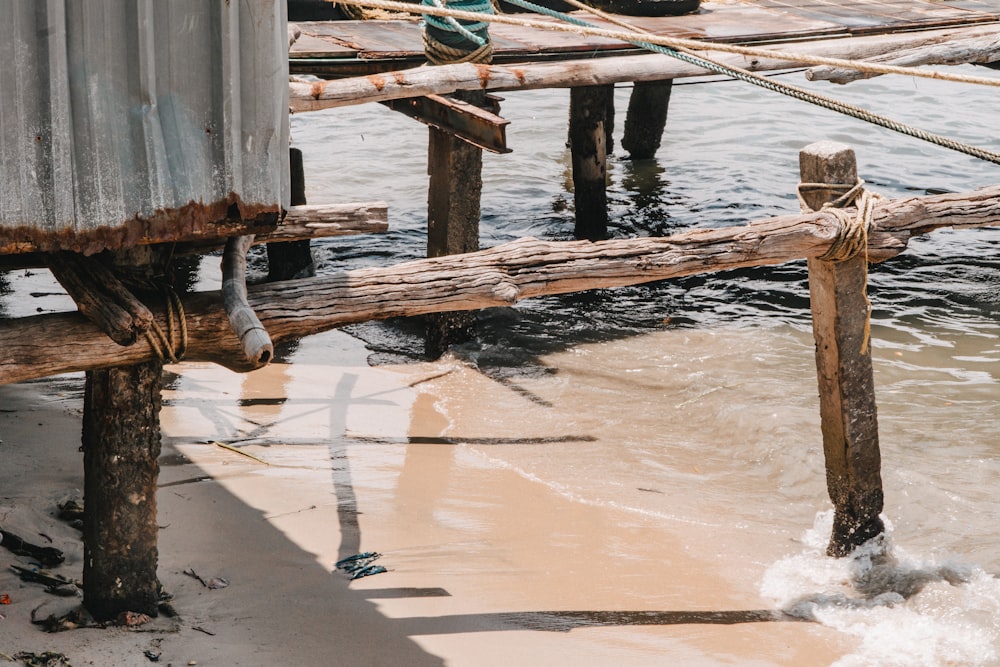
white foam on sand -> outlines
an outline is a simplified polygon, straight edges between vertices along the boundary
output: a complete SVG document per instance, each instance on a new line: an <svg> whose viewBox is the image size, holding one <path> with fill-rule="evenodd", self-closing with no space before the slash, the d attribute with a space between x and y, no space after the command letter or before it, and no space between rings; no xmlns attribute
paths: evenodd
<svg viewBox="0 0 1000 667"><path fill-rule="evenodd" d="M762 595L790 614L811 620L859 639L856 649L833 663L837 667L920 667L933 665L994 666L1000 658L1000 580L976 566L944 560L923 560L892 543L892 527L888 520L885 538L868 543L843 560L827 557L825 552L832 525L832 511L818 513L814 526L803 535L803 551L779 560L766 570L760 587Z"/></svg>

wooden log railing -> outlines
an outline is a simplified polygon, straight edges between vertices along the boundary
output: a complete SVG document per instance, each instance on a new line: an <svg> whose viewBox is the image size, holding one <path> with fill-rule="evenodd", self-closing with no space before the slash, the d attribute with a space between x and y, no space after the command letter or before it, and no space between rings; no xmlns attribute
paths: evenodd
<svg viewBox="0 0 1000 667"><path fill-rule="evenodd" d="M528 238L472 253L411 261L393 266L361 269L322 277L249 286L248 301L275 342L299 337L359 322L392 317L510 305L523 298L645 283L695 274L762 265L773 265L823 255L837 237L838 221L829 212L819 212L773 217L737 227L692 230L668 237L600 241L549 242ZM142 341L128 347L119 346L77 312L0 320L0 385L68 372L139 363L152 359L155 353ZM1000 226L1000 185L972 192L897 199L883 203L876 212L869 240L869 259L879 262L903 251L910 237L944 227ZM215 362L236 370L251 370L229 327L218 291L183 296L188 332L187 360ZM156 317L163 319L163 308L150 303Z"/></svg>
<svg viewBox="0 0 1000 667"><path fill-rule="evenodd" d="M706 70L664 55L641 55L518 65L480 65L464 63L323 81L299 81L290 83L290 108L298 112L467 90L505 91L590 86L628 82L647 82L706 75ZM933 63L983 62L1000 60L996 42L996 24L963 28L860 37L828 39L777 46L773 50L787 51L788 58L750 58L742 55L720 54L713 58L719 62L753 71L774 71L799 67L803 63L795 57L802 54L855 60L876 59L892 63L894 53L905 50L907 56L898 63L902 65ZM837 80L844 75L838 70L819 67L809 70L813 79L828 78Z"/></svg>

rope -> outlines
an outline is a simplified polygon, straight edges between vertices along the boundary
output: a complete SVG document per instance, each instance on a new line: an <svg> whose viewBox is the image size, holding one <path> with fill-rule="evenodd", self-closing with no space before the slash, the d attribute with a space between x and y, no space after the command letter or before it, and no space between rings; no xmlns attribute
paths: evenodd
<svg viewBox="0 0 1000 667"><path fill-rule="evenodd" d="M866 316L860 351L862 355L867 354L870 340L872 304L867 294L868 246L868 236L871 229L875 207L883 197L864 189L864 181L858 178L855 184L800 183L796 188L801 210L806 213L814 210L805 201L802 193L819 191L843 193L834 200L824 204L820 211L831 214L837 219L839 225L837 236L827 251L816 259L824 261L841 262L851 259L864 252L862 293L866 306ZM853 214L843 209L854 204L857 208Z"/></svg>
<svg viewBox="0 0 1000 667"><path fill-rule="evenodd" d="M678 49L685 48L695 51L712 51L736 54L760 58L771 58L813 65L826 65L877 74L895 74L953 82L1000 87L1000 79L996 78L949 73L940 71L898 66L872 62L829 57L721 43L712 43L695 40L657 35L650 33L639 34L645 42ZM393 0L341 0L341 4L382 8L396 11L438 16L448 16L459 19L512 25L550 31L570 32L608 38L631 43L636 36L635 31L626 32L614 31L576 23L572 26L532 20L505 14L494 14L487 16L475 16L471 13L444 7L425 6L419 10L410 4ZM541 13L553 15L547 9Z"/></svg>
<svg viewBox="0 0 1000 667"><path fill-rule="evenodd" d="M864 71L900 74L994 86L1000 86L1000 79L948 75L940 72L899 67L757 49L663 37L639 31L621 32L605 30L564 13L554 11L524 0L510 0L511 3L565 21L573 26L538 22L502 15L475 15L469 12L425 5L422 10L426 19L430 16L442 16L487 22L497 22L549 30L558 30L611 38L627 42L644 49L670 56L709 71L739 80L876 125L993 163L1000 164L1000 154L902 123L860 107L818 94L796 86L775 81L744 69L728 65L691 53L692 50L709 50L794 60L811 64L824 64ZM387 0L345 0L350 4L407 10L406 4ZM436 3L440 0L424 0Z"/></svg>
<svg viewBox="0 0 1000 667"><path fill-rule="evenodd" d="M492 61L493 47L488 34L488 23L480 19L481 14L493 14L494 8L490 0L452 0L447 7L439 0L423 0L423 8L451 10L457 8L464 13L475 13L478 19L471 21L458 21L452 16L444 15L443 18L433 14L424 14L425 28L423 34L424 48L429 61L434 65L468 63L488 63Z"/></svg>
<svg viewBox="0 0 1000 667"><path fill-rule="evenodd" d="M839 226L838 234L832 245L819 259L837 262L848 260L865 251L867 257L868 234L872 223L875 207L882 197L864 189L864 181L859 178L855 184L800 183L797 188L797 194L802 212L808 212L813 210L805 201L803 193L816 191L841 192L840 196L833 200L824 204L820 210L831 214L837 219ZM856 211L852 214L843 209L856 204Z"/></svg>
<svg viewBox="0 0 1000 667"><path fill-rule="evenodd" d="M159 323L153 320L150 329L146 331L146 338L157 359L171 363L178 363L184 356L188 342L188 333L185 315L181 299L171 287L163 284L163 292L166 305L167 332L165 333Z"/></svg>
<svg viewBox="0 0 1000 667"><path fill-rule="evenodd" d="M953 150L987 161L1000 164L1000 154L902 123L860 107L792 85L776 81L744 69L724 64L706 57L697 55L685 48L669 48L653 43L630 38L625 40L641 48L673 57L716 73L724 75L824 108ZM557 18L582 27L596 27L578 18L540 6L526 0L508 0L513 4ZM655 36L633 28L634 35L646 38ZM570 0L573 5L585 6L580 3ZM608 18L606 14L600 11L601 18ZM1000 84L999 79L994 85Z"/></svg>

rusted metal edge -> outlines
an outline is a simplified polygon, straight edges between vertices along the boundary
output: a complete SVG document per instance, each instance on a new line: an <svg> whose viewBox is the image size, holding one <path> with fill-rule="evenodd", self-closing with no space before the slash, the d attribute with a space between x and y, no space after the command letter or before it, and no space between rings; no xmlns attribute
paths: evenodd
<svg viewBox="0 0 1000 667"><path fill-rule="evenodd" d="M232 236L273 232L277 226L281 213L280 205L247 204L234 192L226 198L207 205L193 201L179 208L162 209L147 217L135 217L115 226L108 226L84 231L68 228L55 232L28 226L4 227L0 223L0 255L40 252L72 251L90 255L103 251L164 242L202 241L212 239L222 239Z"/></svg>
<svg viewBox="0 0 1000 667"><path fill-rule="evenodd" d="M464 101L440 95L431 94L425 96L410 98L390 100L381 103L385 106L456 137L482 149L501 154L511 152L506 143L505 130L510 121L499 116L491 110L485 109ZM498 109L498 105L490 100L491 109Z"/></svg>

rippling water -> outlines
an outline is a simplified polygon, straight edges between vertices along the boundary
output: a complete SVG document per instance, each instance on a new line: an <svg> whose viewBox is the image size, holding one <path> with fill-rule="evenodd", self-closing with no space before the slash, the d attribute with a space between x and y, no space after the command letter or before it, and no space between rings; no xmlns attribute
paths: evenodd
<svg viewBox="0 0 1000 667"><path fill-rule="evenodd" d="M886 495L897 578L916 572L930 583L909 599L890 588L866 597L843 582L872 573L870 561L830 561L821 554L829 534L804 263L687 278L649 285L532 300L483 313L478 341L461 352L488 375L548 402L550 418L565 429L584 422L605 435L592 445L573 447L573 466L553 465L558 448L512 448L479 452L492 465L508 467L582 502L607 504L667 520L746 528L798 543L768 565L761 594L857 638L858 648L838 665L1000 664L1000 542L995 531L1000 508L995 489L1000 473L1000 229L944 231L912 241L906 254L871 269L872 331ZM1000 182L999 167L733 82L707 81L675 84L665 140L655 160L634 163L618 152L608 166L613 237L662 235L689 228L724 226L797 210L798 150L811 142L831 138L856 148L860 173L873 190L891 197L970 190ZM376 104L293 117L293 139L304 149L310 202L381 199L390 203L390 233L317 243L321 272L423 257L426 191L426 130ZM503 105L512 155L485 157L481 234L483 247L524 236L569 240L573 224L566 131L567 91L509 93ZM884 77L843 87L804 84L935 132L1000 151L996 90L924 80ZM375 361L415 359L422 348L416 325L405 321L357 326L351 331L368 342ZM617 90L620 128L629 89Z"/></svg>

